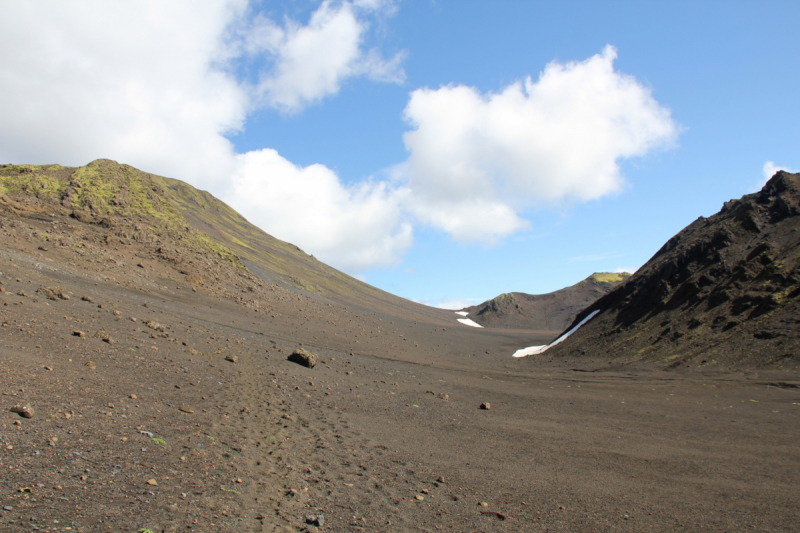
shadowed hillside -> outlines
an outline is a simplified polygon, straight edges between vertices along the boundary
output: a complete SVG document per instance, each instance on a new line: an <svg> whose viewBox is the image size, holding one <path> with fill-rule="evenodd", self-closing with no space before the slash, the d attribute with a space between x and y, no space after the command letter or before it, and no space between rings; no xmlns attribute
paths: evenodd
<svg viewBox="0 0 800 533"><path fill-rule="evenodd" d="M540 295L532 295L518 292L506 293L484 303L463 309L469 312L468 318L486 327L513 329L524 329L540 331L562 331L574 320L577 314L602 296L606 294L631 275L627 273L595 273L575 285L549 293Z"/></svg>
<svg viewBox="0 0 800 533"><path fill-rule="evenodd" d="M709 218L700 217L671 239L626 283L597 301L576 317L575 323L596 309L601 312L568 340L547 353L548 357L564 356L602 358L621 364L642 361L670 366L695 365L797 365L800 344L800 175L780 171L760 191L725 203L721 211Z"/></svg>

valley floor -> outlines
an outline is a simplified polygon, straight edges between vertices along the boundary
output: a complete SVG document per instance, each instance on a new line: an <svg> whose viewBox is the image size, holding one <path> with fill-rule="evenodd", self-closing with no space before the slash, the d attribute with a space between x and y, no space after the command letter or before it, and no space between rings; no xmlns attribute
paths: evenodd
<svg viewBox="0 0 800 533"><path fill-rule="evenodd" d="M795 531L800 520L800 391L795 373L680 370L574 368L544 356L511 359L516 348L549 342L556 332L513 332L460 326L451 313L377 312L278 291L275 300L255 311L217 292L193 286L154 265L145 279L133 278L134 256L122 249L102 267L84 255L57 256L7 228L0 243L0 487L0 531L299 531ZM286 360L298 346L318 353L322 361L311 370ZM37 289L58 286L69 299L50 299ZM19 404L33 407L33 418L24 418L8 410Z"/></svg>

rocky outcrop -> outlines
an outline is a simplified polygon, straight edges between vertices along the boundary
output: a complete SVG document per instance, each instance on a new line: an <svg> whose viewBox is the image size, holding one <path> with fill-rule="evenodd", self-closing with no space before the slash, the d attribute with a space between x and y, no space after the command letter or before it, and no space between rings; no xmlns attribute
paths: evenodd
<svg viewBox="0 0 800 533"><path fill-rule="evenodd" d="M671 239L627 282L594 303L576 317L575 323L594 310L601 312L566 342L550 352L549 356L574 356L606 358L617 363L648 361L673 367L689 365L728 365L797 364L800 341L800 180L800 175L780 171L760 191L724 204L720 212L709 218L700 217Z"/></svg>

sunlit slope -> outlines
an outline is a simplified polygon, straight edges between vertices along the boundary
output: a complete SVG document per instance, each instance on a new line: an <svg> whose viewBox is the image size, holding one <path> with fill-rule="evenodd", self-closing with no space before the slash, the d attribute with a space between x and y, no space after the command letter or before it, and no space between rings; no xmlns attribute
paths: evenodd
<svg viewBox="0 0 800 533"><path fill-rule="evenodd" d="M100 159L81 167L66 167L59 165L3 165L0 169L0 202L13 209L14 198L25 199L26 209L61 210L82 222L113 227L118 237L152 244L165 259L185 251L200 254L209 254L237 269L246 269L263 280L322 299L400 316L425 316L443 321L452 318L449 313L417 304L377 289L323 263L291 244L273 237L250 223L232 208L210 194L179 180L154 175L111 160Z"/></svg>
<svg viewBox="0 0 800 533"><path fill-rule="evenodd" d="M280 283L311 295L337 300L363 304L369 301L391 306L416 307L418 311L427 311L427 308L377 289L323 263L294 245L280 240L268 234L252 224L232 208L207 192L201 191L182 181L162 177L170 199L192 227L203 232L235 253L252 272L268 281ZM437 310L436 315L444 315Z"/></svg>

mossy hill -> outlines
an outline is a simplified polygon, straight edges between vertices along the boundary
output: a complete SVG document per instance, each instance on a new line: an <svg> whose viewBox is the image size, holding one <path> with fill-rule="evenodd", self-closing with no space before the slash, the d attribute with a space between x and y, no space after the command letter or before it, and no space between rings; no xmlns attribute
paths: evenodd
<svg viewBox="0 0 800 533"><path fill-rule="evenodd" d="M69 211L80 222L100 224L109 227L124 227L143 241L160 238L170 238L181 241L188 251L214 254L236 266L241 267L238 257L223 244L212 239L205 233L189 225L174 201L167 194L167 180L109 160L97 160L83 167L71 168L58 165L6 165L0 168L0 200L12 209L40 211L56 208ZM15 205L15 200L24 202L25 206Z"/></svg>
<svg viewBox="0 0 800 533"><path fill-rule="evenodd" d="M491 327L509 329L523 329L539 331L561 331L572 322L577 314L630 276L628 273L595 273L573 286L546 294L534 295L517 292L502 294L493 299L465 309L469 312L468 317L485 327Z"/></svg>
<svg viewBox="0 0 800 533"><path fill-rule="evenodd" d="M163 259L182 265L182 257L193 254L202 254L238 270L248 271L262 280L319 298L365 306L407 307L409 302L375 288L322 263L293 245L275 238L256 227L230 207L210 194L181 181L151 174L117 162L100 159L81 167L66 167L59 165L0 165L0 207L31 216L57 210L63 215L70 215L79 222L112 228L120 238L152 243ZM203 274L186 271L187 275Z"/></svg>
<svg viewBox="0 0 800 533"><path fill-rule="evenodd" d="M724 204L720 212L708 218L700 217L672 238L640 269L625 283L595 302L575 318L576 322L595 309L601 312L565 342L547 352L548 357L588 357L604 359L613 364L650 363L662 366L719 368L797 365L800 361L800 175L780 171L771 178L761 191Z"/></svg>

